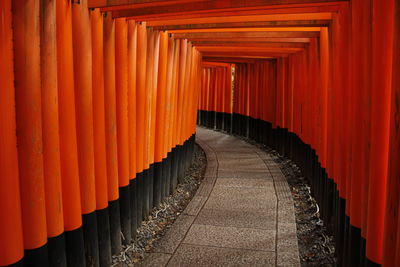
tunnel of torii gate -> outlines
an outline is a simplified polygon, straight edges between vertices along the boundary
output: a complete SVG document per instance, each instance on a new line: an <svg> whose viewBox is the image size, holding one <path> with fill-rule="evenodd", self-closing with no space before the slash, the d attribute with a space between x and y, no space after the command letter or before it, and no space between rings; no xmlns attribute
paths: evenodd
<svg viewBox="0 0 400 267"><path fill-rule="evenodd" d="M239 1L219 0L0 0L0 266L111 266L111 257L134 238L138 226L162 199L172 193L191 161L197 124L254 139L275 149L297 163L311 184L312 191L319 204L325 224L334 235L338 264L342 266L400 266L400 125L400 0L267 0Z"/></svg>

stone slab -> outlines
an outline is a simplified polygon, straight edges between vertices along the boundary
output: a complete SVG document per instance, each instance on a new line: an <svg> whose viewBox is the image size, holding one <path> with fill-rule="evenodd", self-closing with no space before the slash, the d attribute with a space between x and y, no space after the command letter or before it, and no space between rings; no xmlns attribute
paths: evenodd
<svg viewBox="0 0 400 267"><path fill-rule="evenodd" d="M247 171L237 170L237 171L230 169L224 169L226 170L219 169L218 172L218 177L221 178L232 178L241 179L245 178L260 179L268 179L266 178L272 179L272 177L269 171L264 169L256 170L251 170Z"/></svg>
<svg viewBox="0 0 400 267"><path fill-rule="evenodd" d="M252 228L268 230L276 230L276 213L274 209L269 212L251 211L244 212L232 209L231 210L217 209L211 209L203 208L198 215L194 223L199 224L205 225L224 226L246 228Z"/></svg>
<svg viewBox="0 0 400 267"><path fill-rule="evenodd" d="M178 249L174 256L171 259L168 266L172 267L187 266L215 266L238 267L243 266L250 267L267 266L265 267L275 266L275 252L253 251L249 250L225 248L211 247L182 244Z"/></svg>
<svg viewBox="0 0 400 267"><path fill-rule="evenodd" d="M184 238L195 218L194 216L190 216L181 214L178 218L174 223L172 227L167 231L164 237L157 241L154 252L166 253L171 254L175 251Z"/></svg>
<svg viewBox="0 0 400 267"><path fill-rule="evenodd" d="M184 214L192 216L197 216L205 203L207 199L207 197L201 196L197 196L196 194L190 202L185 209L183 213Z"/></svg>
<svg viewBox="0 0 400 267"><path fill-rule="evenodd" d="M250 187L261 188L266 187L271 188L275 187L272 179L256 179L252 178L244 179L221 178L217 178L215 186L236 187L243 187L247 188Z"/></svg>
<svg viewBox="0 0 400 267"><path fill-rule="evenodd" d="M300 267L300 261L298 253L286 252L278 252L277 255L277 266L280 267Z"/></svg>
<svg viewBox="0 0 400 267"><path fill-rule="evenodd" d="M226 198L230 200L238 199L242 200L251 199L255 202L261 201L270 201L271 199L275 200L276 198L275 191L273 186L267 187L237 187L219 186L215 186L211 192L210 197L220 198L222 199Z"/></svg>
<svg viewBox="0 0 400 267"><path fill-rule="evenodd" d="M172 255L171 254L159 253L146 253L144 259L140 263L134 264L132 265L135 267L162 267L166 266Z"/></svg>
<svg viewBox="0 0 400 267"><path fill-rule="evenodd" d="M214 197L209 197L206 203L203 208L214 209L237 210L241 212L251 212L256 211L268 213L275 213L277 204L275 197L271 197L268 201L254 201L254 199L245 199L235 198L233 195L232 198L226 197L228 198Z"/></svg>
<svg viewBox="0 0 400 267"><path fill-rule="evenodd" d="M193 224L182 243L187 244L209 246L231 248L258 250L267 251L275 251L275 245L276 231L272 230L267 230L247 228L227 227Z"/></svg>

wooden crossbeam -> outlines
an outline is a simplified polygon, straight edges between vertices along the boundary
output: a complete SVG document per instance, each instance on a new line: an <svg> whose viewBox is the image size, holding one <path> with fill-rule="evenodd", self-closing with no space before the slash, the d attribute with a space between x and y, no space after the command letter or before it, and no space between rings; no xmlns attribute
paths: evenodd
<svg viewBox="0 0 400 267"><path fill-rule="evenodd" d="M270 57L258 58L260 59L254 58L250 58L232 57L205 57L204 55L203 59L204 61L213 62L231 63L235 64L236 63L254 63L261 60L272 60L275 58Z"/></svg>
<svg viewBox="0 0 400 267"><path fill-rule="evenodd" d="M211 0L209 1L197 1L190 3L182 3L166 4L159 6L155 6L137 7L137 5L132 5L113 7L102 8L102 11L113 11L113 17L128 17L140 20L148 20L153 19L157 20L171 18L171 19L182 18L193 15L212 16L241 15L245 15L247 10L256 14L268 14L291 13L303 13L307 8L314 11L307 11L310 12L333 12L338 9L338 5L348 0L338 1L316 1L311 4L310 3L306 3L291 5L257 5L253 3L261 1L263 0L255 1L219 1ZM231 2L225 5L224 2ZM325 6L330 8L325 10ZM287 9L291 9L289 13Z"/></svg>
<svg viewBox="0 0 400 267"><path fill-rule="evenodd" d="M247 27L245 28L254 27L296 27L294 26L316 27L314 26L323 27L329 25L330 20L304 20L298 21L292 20L290 21L270 21L248 22L222 23L195 24L176 25L162 26L154 26L153 28L156 30L169 30L192 29L206 29L227 28L236 28Z"/></svg>
<svg viewBox="0 0 400 267"><path fill-rule="evenodd" d="M303 38L283 37L251 37L239 39L233 39L228 37L218 38L212 38L212 39L205 37L201 37L203 38L191 38L190 41L194 43L220 42L239 43L310 43L311 39L312 38Z"/></svg>
<svg viewBox="0 0 400 267"><path fill-rule="evenodd" d="M252 15L240 16L239 15L233 16L226 16L206 17L192 18L182 19L164 20L164 19L149 21L147 25L151 27L168 26L182 26L189 25L196 26L199 24L205 25L210 24L222 24L246 22L267 22L290 21L304 21L311 20L309 21L318 20L332 20L332 14L328 12L320 12L318 13L299 13L293 14L289 13L283 14Z"/></svg>
<svg viewBox="0 0 400 267"><path fill-rule="evenodd" d="M312 32L314 31L309 32L289 31L271 31L267 32L223 32L201 33L181 33L173 34L174 37L180 39L196 39L201 38L205 39L222 38L238 39L251 38L311 38L319 36L319 32Z"/></svg>
<svg viewBox="0 0 400 267"><path fill-rule="evenodd" d="M207 10L229 8L236 8L259 7L279 5L298 4L314 4L334 2L347 1L349 0L256 0L248 1L226 0L217 0L219 1L211 0L88 0L88 8L97 8L99 7L104 8L125 9L129 8L138 10L144 12L142 9L150 8L154 9L153 13L160 13L169 11L174 6L181 5L183 11L194 10L198 11L203 10Z"/></svg>
<svg viewBox="0 0 400 267"><path fill-rule="evenodd" d="M306 48L308 44L304 43L286 43L272 42L268 43L264 42L239 42L241 41L235 42L221 42L213 41L193 42L192 40L192 44L196 47L208 46L219 47L228 47L226 46L235 47L247 47L251 48L256 47L263 47L284 48Z"/></svg>

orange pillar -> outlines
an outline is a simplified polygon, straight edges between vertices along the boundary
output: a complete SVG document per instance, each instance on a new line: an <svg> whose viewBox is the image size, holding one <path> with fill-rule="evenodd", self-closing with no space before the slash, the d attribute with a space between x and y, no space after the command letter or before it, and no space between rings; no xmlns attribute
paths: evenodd
<svg viewBox="0 0 400 267"><path fill-rule="evenodd" d="M80 183L81 193L83 227L86 262L91 262L95 265L99 264L97 228L96 213L95 215L96 205L95 180L93 126L93 109L92 86L92 51L91 28L89 10L87 7L87 1L83 0L78 4L73 4L72 10L74 72L75 100L77 131L77 136Z"/></svg>
<svg viewBox="0 0 400 267"><path fill-rule="evenodd" d="M156 116L156 123L155 127L156 131L155 136L154 179L154 194L153 196L154 206L158 206L164 196L164 188L166 184L166 170L164 166L166 165L164 150L164 144L166 128L166 110L165 108L168 100L166 98L167 87L168 47L168 34L165 32L160 32L160 50L159 60L160 58L158 73L157 95Z"/></svg>
<svg viewBox="0 0 400 267"><path fill-rule="evenodd" d="M325 168L327 161L327 141L328 113L327 115L328 109L328 94L329 72L329 42L328 29L325 27L321 29L320 45L321 67L321 121L322 125L320 135L321 133L321 147L319 153L322 167Z"/></svg>
<svg viewBox="0 0 400 267"><path fill-rule="evenodd" d="M182 125L184 105L183 102L184 102L185 84L186 67L187 59L187 40L185 39L181 39L180 42L181 42L180 53L179 69L178 80L178 94L177 117L177 126L176 133L177 137L176 141L179 146L183 146L182 137ZM182 172L182 168L180 168L180 173L178 173L178 178L180 179L183 174Z"/></svg>
<svg viewBox="0 0 400 267"><path fill-rule="evenodd" d="M353 94L351 106L354 111L354 121L352 125L352 135L350 138L352 146L351 157L351 192L350 221L351 225L349 234L352 244L349 249L349 254L353 263L359 258L356 251L360 246L361 237L360 233L365 239L367 230L367 223L366 214L368 210L368 205L367 198L368 194L369 162L370 121L371 73L371 6L364 1L354 1L352 4L352 69L352 83L350 93ZM348 25L343 27L342 32L345 32ZM344 60L345 54L337 60ZM340 39L340 36L335 37ZM340 76L345 76L345 73Z"/></svg>
<svg viewBox="0 0 400 267"><path fill-rule="evenodd" d="M146 67L145 71L144 92L144 128L142 129L144 132L144 148L143 155L144 159L143 196L143 203L142 218L146 219L149 214L150 208L151 208L150 203L152 200L151 192L152 186L151 164L151 138L152 108L152 98L153 92L152 88L153 84L153 68L154 60L153 62L154 48L154 33L151 29L147 29L147 40Z"/></svg>
<svg viewBox="0 0 400 267"><path fill-rule="evenodd" d="M117 127L118 160L119 195L121 228L123 236L123 244L129 244L131 240L130 198L129 185L129 144L128 111L128 25L125 18L118 18L115 22L115 63L116 85L116 105Z"/></svg>
<svg viewBox="0 0 400 267"><path fill-rule="evenodd" d="M394 15L394 5L396 1L392 0L388 1L378 1L374 0L372 14L373 18L372 23L372 80L371 89L372 93L371 98L371 147L370 170L370 188L374 190L369 190L368 202L371 207L368 216L367 245L367 258L373 262L387 266L396 266L396 257L394 248L396 243L395 237L399 231L397 228L397 216L392 216L398 212L398 206L389 206L391 213L385 215L386 200L392 205L392 199L398 199L398 192L395 196L391 191L387 191L387 183L389 152L391 96L392 76L398 76L398 73L392 73L393 53L398 51L393 50ZM384 232L385 228L387 232L384 237ZM388 193L387 198L383 197Z"/></svg>
<svg viewBox="0 0 400 267"><path fill-rule="evenodd" d="M152 44L154 49L153 54L151 61L152 61L151 79L150 92L151 90L150 113L150 127L149 136L150 140L149 145L149 160L150 168L149 172L150 182L150 192L149 207L151 210L154 206L154 198L156 193L154 192L155 180L154 182L155 176L155 149L156 127L156 122L158 115L156 112L157 108L157 97L158 71L159 59L160 37L159 32L155 31L153 34L153 40Z"/></svg>
<svg viewBox="0 0 400 267"><path fill-rule="evenodd" d="M192 60L192 52L193 52L192 48L192 44L188 41L187 50L187 57L186 70L184 88L184 94L185 92L183 111L182 122L183 126L182 127L182 133L181 140L182 138L182 143L186 142L189 137L188 129L188 125L189 121L191 101L192 101L191 96L191 92L192 88L190 84L191 74L191 67L193 63ZM187 163L189 159L186 154L186 148L184 148L185 154L185 161L186 165L184 165L184 168L188 167Z"/></svg>
<svg viewBox="0 0 400 267"><path fill-rule="evenodd" d="M47 233L49 238L51 238L51 242L49 242L49 265L66 265L66 255L64 249L59 249L53 250L54 247L64 247L64 239L61 235L64 231L64 222L62 204L61 172L60 155L59 123L58 100L57 67L57 50L56 27L56 3L53 1L41 1L41 88L42 113L43 155L43 160L46 202Z"/></svg>
<svg viewBox="0 0 400 267"><path fill-rule="evenodd" d="M131 235L133 239L136 235L136 230L138 225L137 196L137 181L136 177L137 173L137 159L136 148L138 144L136 138L137 129L136 125L137 121L136 116L136 84L137 68L136 64L137 60L137 24L132 20L128 20L128 124L129 146L129 167L130 189L131 227Z"/></svg>
<svg viewBox="0 0 400 267"><path fill-rule="evenodd" d="M11 1L7 0L0 2L0 14L2 14L2 20L0 20L0 57L3 61L0 65L0 83L2 87L0 91L0 152L0 178L0 209L2 213L0 220L0 266L15 264L20 261L24 255L23 246L23 241L20 194L18 168L18 162L16 130L15 97L13 59L13 37L12 22Z"/></svg>
<svg viewBox="0 0 400 267"><path fill-rule="evenodd" d="M175 190L177 183L177 173L179 160L178 159L177 130L178 126L177 116L178 118L178 85L179 63L180 49L181 45L181 41L182 40L178 39L174 41L175 45L174 56L174 63L172 77L173 82L172 83L172 101L173 105L171 109L172 114L171 116L172 120L171 124L172 128L171 129L170 142L172 150L171 177L170 192L173 192Z"/></svg>
<svg viewBox="0 0 400 267"><path fill-rule="evenodd" d="M107 166L108 188L110 224L111 246L112 254L118 254L121 248L121 236L119 197L118 186L119 182L118 171L118 159L117 136L116 100L115 61L115 23L111 16L111 13L107 13L106 17L104 20L103 32L104 44L104 76L105 116L106 138Z"/></svg>
<svg viewBox="0 0 400 267"><path fill-rule="evenodd" d="M147 38L147 34L145 22L137 25L137 50L136 71L137 69L136 78L136 140L137 148L136 152L137 168L137 182L138 202L137 200L138 223L140 223L142 219L143 201L144 193L143 195L144 181L144 177L143 173L145 165L144 153L145 147L145 121L144 119L146 115L145 111L146 103L146 90L145 86L146 80L146 76Z"/></svg>
<svg viewBox="0 0 400 267"><path fill-rule="evenodd" d="M173 75L174 59L175 43L172 38L167 37L168 45L167 64L165 89L165 112L164 116L165 120L164 125L163 150L163 157L166 158L166 166L163 170L163 176L165 180L165 183L163 188L163 192L162 196L166 196L170 194L171 181L171 177L172 148L171 139L172 133L173 115L172 111L173 107Z"/></svg>
<svg viewBox="0 0 400 267"><path fill-rule="evenodd" d="M62 0L56 2L57 14L57 63L58 85L59 109L59 120L60 148L61 166L62 188L63 206L64 222L66 233L66 240L72 240L66 243L67 264L73 266L81 266L85 264L83 242L81 211L81 201L79 179L78 158L76 132L75 109L74 80L72 37L72 23L71 12L72 4L68 1Z"/></svg>
<svg viewBox="0 0 400 267"><path fill-rule="evenodd" d="M45 191L43 167L43 156L41 106L40 54L40 28L39 13L40 7L38 1L23 1L17 6L13 6L13 20L14 60L15 80L18 81L15 85L16 113L18 146L19 168L21 195L22 217L24 241L24 248L30 251L26 258L27 263L42 265L47 265L47 249L41 249L46 243L47 239L45 199Z"/></svg>
<svg viewBox="0 0 400 267"><path fill-rule="evenodd" d="M397 166L400 158L400 137L398 134L399 117L394 115L400 112L400 107L396 104L400 95L400 75L393 75L392 79L391 110L390 135L389 154L388 186L388 194L386 210L387 217L392 210L392 207L399 207L400 203L398 198L400 189L400 182L398 178L400 175L400 168ZM392 73L395 74L400 72L400 2L396 1L394 5L394 30L393 32L394 36L393 49L394 54L393 57L393 66ZM400 231L397 231L396 256L395 265L400 265ZM400 229L400 221L398 217L397 229ZM399 214L397 208L395 216ZM385 234L390 234L390 232L386 232Z"/></svg>
<svg viewBox="0 0 400 267"><path fill-rule="evenodd" d="M93 119L94 157L95 177L96 199L96 211L99 246L99 256L100 266L109 266L111 263L111 254L110 235L109 220L108 199L107 176L106 142L105 121L104 77L103 39L103 19L99 9L95 9L91 14L91 31L92 45L92 83L94 90L92 91L93 99Z"/></svg>

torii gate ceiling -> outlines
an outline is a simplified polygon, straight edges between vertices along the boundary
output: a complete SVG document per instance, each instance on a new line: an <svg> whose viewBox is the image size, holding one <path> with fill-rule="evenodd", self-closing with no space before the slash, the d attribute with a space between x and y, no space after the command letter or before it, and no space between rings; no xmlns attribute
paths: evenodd
<svg viewBox="0 0 400 267"><path fill-rule="evenodd" d="M223 62L245 62L249 60L266 59L285 57L290 54L299 52L306 48L312 40L318 41L322 29L329 28L332 20L344 5L348 5L348 0L335 1L331 0L256 0L248 1L226 0L169 0L165 1L157 0L89 0L89 8L101 8L101 12L108 12L115 18L122 17L146 23L147 27L161 31L166 31L176 38L188 39L202 54L208 61L213 60Z"/></svg>

